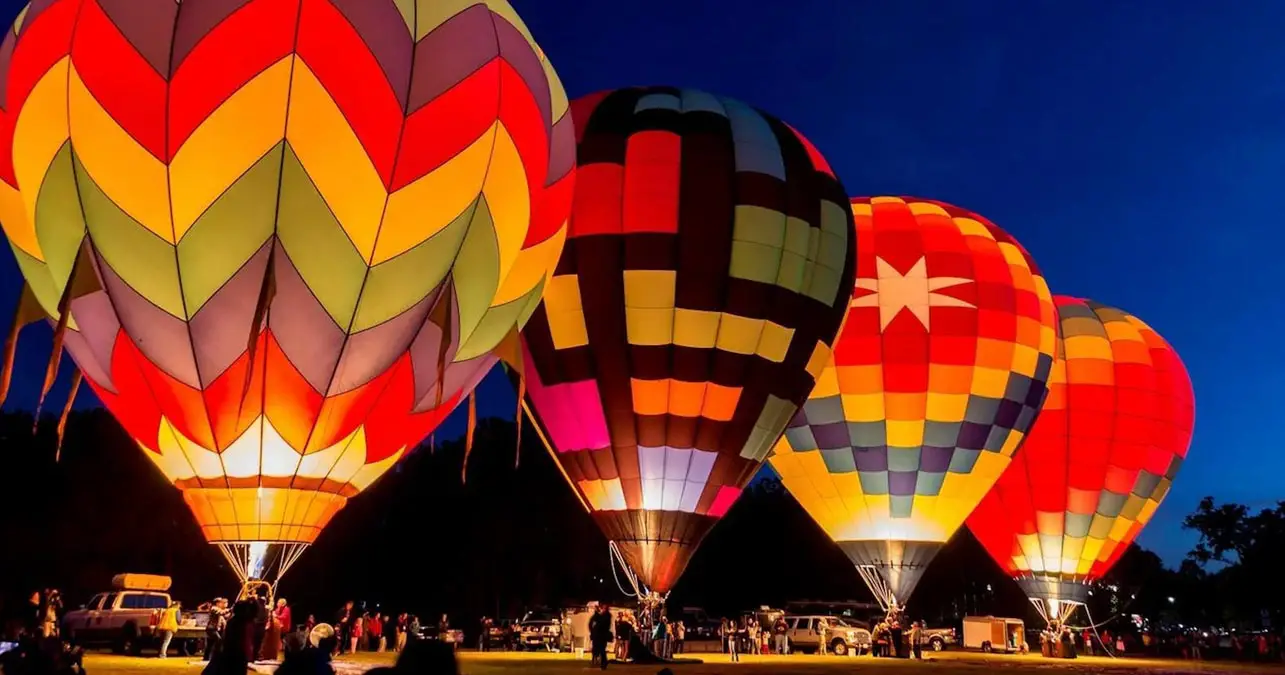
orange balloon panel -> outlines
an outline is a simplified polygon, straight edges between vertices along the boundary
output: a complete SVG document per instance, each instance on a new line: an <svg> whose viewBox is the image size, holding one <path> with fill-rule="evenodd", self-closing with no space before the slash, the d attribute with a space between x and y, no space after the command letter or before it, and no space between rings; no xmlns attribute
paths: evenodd
<svg viewBox="0 0 1285 675"><path fill-rule="evenodd" d="M1093 301L1057 296L1061 335L1047 403L1016 458L967 523L996 561L1034 596L1056 597L1074 584L1095 580L1105 574L1151 518L1169 490L1187 452L1195 423L1193 388L1178 354L1150 326L1124 312Z"/></svg>

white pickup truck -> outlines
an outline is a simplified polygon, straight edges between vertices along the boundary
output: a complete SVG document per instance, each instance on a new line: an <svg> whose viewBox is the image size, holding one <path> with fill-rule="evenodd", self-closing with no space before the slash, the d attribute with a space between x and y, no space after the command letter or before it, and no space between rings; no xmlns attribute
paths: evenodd
<svg viewBox="0 0 1285 675"><path fill-rule="evenodd" d="M161 613L171 602L169 577L156 575L120 574L113 578L113 590L95 595L85 604L65 615L62 624L63 637L80 645L107 644L119 653L136 654L145 646L158 646L159 636L156 629ZM208 613L183 610L180 615L179 626L171 646L187 654L193 654L202 649Z"/></svg>

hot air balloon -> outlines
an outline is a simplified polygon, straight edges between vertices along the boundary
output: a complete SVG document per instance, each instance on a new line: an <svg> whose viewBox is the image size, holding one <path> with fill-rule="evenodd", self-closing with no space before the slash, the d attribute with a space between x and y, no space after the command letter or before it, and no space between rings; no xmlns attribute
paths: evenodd
<svg viewBox="0 0 1285 675"><path fill-rule="evenodd" d="M885 610L904 606L933 556L957 529L1010 462L1045 398L1055 343L1055 311L1048 287L1031 257L1009 234L979 215L948 204L908 197L875 197L851 201L857 229L858 273L847 319L830 362L808 400L776 446L770 463L790 492L848 556Z"/></svg>
<svg viewBox="0 0 1285 675"><path fill-rule="evenodd" d="M1016 580L1048 623L1061 626L1086 599L1090 584L1109 570L1154 514L1168 492L1188 450L1194 426L1194 400L1191 382L1177 353L1148 325L1123 311L1088 300L1056 296L1061 333L1047 402L1017 457L968 520L968 526L1000 566Z"/></svg>
<svg viewBox="0 0 1285 675"><path fill-rule="evenodd" d="M496 359L492 352L530 316L561 251L572 192L575 143L565 95L553 68L504 0L51 0L32 3L19 15L0 52L5 83L0 169L0 220L29 287L15 328L34 314L58 323L55 341L66 346L96 393L183 496L208 540L221 548L242 579L275 580L352 496L369 486L465 397Z"/></svg>
<svg viewBox="0 0 1285 675"><path fill-rule="evenodd" d="M564 474L636 579L639 594L655 600L668 593L705 535L731 507L813 385L841 323L854 276L852 220L843 188L820 153L803 137L778 119L733 100L691 90L652 86L593 94L572 103L578 138L578 183L566 247L542 302L523 332L525 381L532 415Z"/></svg>

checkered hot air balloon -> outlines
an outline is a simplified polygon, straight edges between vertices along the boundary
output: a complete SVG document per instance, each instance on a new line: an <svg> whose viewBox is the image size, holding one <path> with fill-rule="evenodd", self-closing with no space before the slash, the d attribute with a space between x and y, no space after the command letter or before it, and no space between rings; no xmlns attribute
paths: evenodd
<svg viewBox="0 0 1285 675"><path fill-rule="evenodd" d="M1193 388L1179 356L1161 336L1136 317L1093 301L1057 296L1060 336L1047 402L1016 458L968 520L969 528L1003 569L1014 577L1047 621L1062 624L1087 597L1089 584L1106 573L1145 526L1167 494L1189 448L1194 426Z"/></svg>
<svg viewBox="0 0 1285 675"><path fill-rule="evenodd" d="M21 319L47 317L100 398L185 498L209 541L220 545L243 577L281 572L351 497L370 485L466 396L495 360L491 352L531 315L561 250L572 191L575 141L563 88L546 58L506 1L492 0L38 0L22 11L0 50L4 88L0 178L0 219L29 288Z"/></svg>
<svg viewBox="0 0 1285 675"><path fill-rule="evenodd" d="M907 197L854 198L859 273L845 324L834 353L811 396L777 445L770 463L790 492L847 554L884 608L905 604L933 556L954 533L1008 465L1046 396L1056 337L1055 309L1048 287L1031 257L1011 236L981 216L944 203Z"/></svg>
<svg viewBox="0 0 1285 675"><path fill-rule="evenodd" d="M578 139L578 185L567 244L542 303L524 331L526 380L532 412L566 477L640 582L640 591L663 595L672 588L701 539L732 505L812 387L842 321L854 274L852 219L844 190L823 158L807 140L779 120L736 101L691 90L651 86L590 95L573 103Z"/></svg>

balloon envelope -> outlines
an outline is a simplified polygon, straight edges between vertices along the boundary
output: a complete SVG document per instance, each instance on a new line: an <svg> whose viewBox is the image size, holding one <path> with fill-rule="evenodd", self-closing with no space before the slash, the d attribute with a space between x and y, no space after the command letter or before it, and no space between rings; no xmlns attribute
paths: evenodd
<svg viewBox="0 0 1285 675"><path fill-rule="evenodd" d="M967 522L971 530L1005 571L1014 576L1043 612L1067 600L1071 603L1049 613L1049 618L1084 601L1088 583L1105 574L1145 526L1167 494L1187 452L1194 427L1194 399L1191 383L1179 357L1160 335L1136 317L1093 301L1057 296L1060 330L1058 359L1051 374L1049 398L1019 453Z"/></svg>
<svg viewBox="0 0 1285 675"><path fill-rule="evenodd" d="M944 203L908 197L857 198L851 201L857 228L858 276L847 317L833 354L810 397L777 446L770 462L788 489L853 561L881 603L905 603L933 555L950 538L1008 464L1043 402L1055 344L1055 313L1048 287L1029 254L1007 233L977 214Z"/></svg>
<svg viewBox="0 0 1285 675"><path fill-rule="evenodd" d="M529 400L562 469L597 521L648 589L663 594L672 587L703 537L734 502L813 385L840 324L853 282L852 221L842 186L819 153L803 137L779 120L735 101L692 90L656 87L624 89L585 97L573 103L578 139L578 186L567 245L543 301L523 333Z"/></svg>
<svg viewBox="0 0 1285 675"><path fill-rule="evenodd" d="M564 92L549 63L506 2L338 0L51 0L26 7L5 39L0 66L6 80L0 160L0 220L30 289L51 318L70 300L66 345L100 397L186 499L211 542L311 542L333 514L432 429L494 362L489 352L528 318L561 251L573 180L574 140Z"/></svg>

